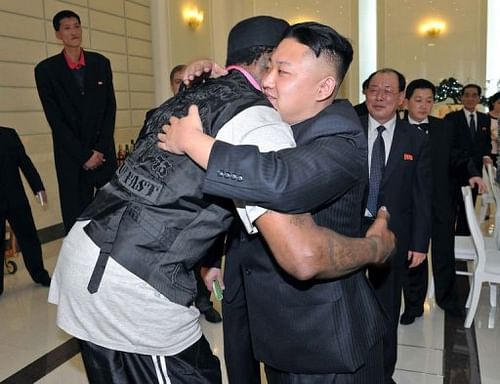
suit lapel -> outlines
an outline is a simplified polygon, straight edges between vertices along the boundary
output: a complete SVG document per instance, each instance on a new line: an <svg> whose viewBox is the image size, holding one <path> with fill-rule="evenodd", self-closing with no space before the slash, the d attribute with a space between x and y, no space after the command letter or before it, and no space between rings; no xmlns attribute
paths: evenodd
<svg viewBox="0 0 500 384"><path fill-rule="evenodd" d="M80 101L80 93L78 85L70 69L67 65L63 52L61 52L56 62L57 66L56 73L60 73L61 85L65 91L65 92L72 101L74 105L78 105Z"/></svg>
<svg viewBox="0 0 500 384"><path fill-rule="evenodd" d="M399 119L396 122L396 124L388 159L386 165L380 188L382 188L389 178L394 171L403 160L404 152L408 138L408 126L404 124L403 125Z"/></svg>

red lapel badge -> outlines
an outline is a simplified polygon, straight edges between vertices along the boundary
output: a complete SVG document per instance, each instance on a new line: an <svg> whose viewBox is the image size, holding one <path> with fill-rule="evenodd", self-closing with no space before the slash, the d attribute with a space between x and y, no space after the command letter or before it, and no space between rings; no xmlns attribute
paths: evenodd
<svg viewBox="0 0 500 384"><path fill-rule="evenodd" d="M413 161L413 155L408 153L404 153L403 155L403 159L407 161Z"/></svg>

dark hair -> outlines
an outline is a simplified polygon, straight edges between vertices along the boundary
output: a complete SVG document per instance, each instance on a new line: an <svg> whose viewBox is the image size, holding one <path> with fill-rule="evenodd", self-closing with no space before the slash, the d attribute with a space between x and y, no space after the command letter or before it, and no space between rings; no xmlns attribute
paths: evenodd
<svg viewBox="0 0 500 384"><path fill-rule="evenodd" d="M322 53L335 67L337 80L340 84L344 78L348 70L353 58L353 49L350 42L331 27L315 22L304 22L290 26L282 38L292 38L296 40L300 43L310 48L318 58Z"/></svg>
<svg viewBox="0 0 500 384"><path fill-rule="evenodd" d="M274 47L264 46L251 46L253 47L244 48L239 50L233 51L229 54L226 60L226 66L239 64L250 65L256 61L260 59L261 56L265 53L272 52L274 49Z"/></svg>
<svg viewBox="0 0 500 384"><path fill-rule="evenodd" d="M180 65L176 65L171 71L169 76L170 80L171 85L172 84L174 80L174 77L177 72L183 71L186 67L186 65L184 64L178 64Z"/></svg>
<svg viewBox="0 0 500 384"><path fill-rule="evenodd" d="M478 92L478 96L481 96L482 91L480 86L476 84L472 83L466 85L462 88L461 95L463 96L467 88L476 88Z"/></svg>
<svg viewBox="0 0 500 384"><path fill-rule="evenodd" d="M417 88L418 89L430 89L432 93L433 97L434 97L436 93L436 89L434 85L429 81L425 79L415 79L408 84L406 88L405 98L410 99Z"/></svg>
<svg viewBox="0 0 500 384"><path fill-rule="evenodd" d="M74 12L70 10L63 10L59 12L54 16L52 21L53 25L55 31L59 31L60 27L60 23L62 19L67 18L75 18L77 19L79 24L81 24L81 21L79 15Z"/></svg>
<svg viewBox="0 0 500 384"><path fill-rule="evenodd" d="M490 111L494 109L494 103L500 99L500 92L497 92L489 97L488 102L488 107Z"/></svg>
<svg viewBox="0 0 500 384"><path fill-rule="evenodd" d="M362 83L362 88L363 92L367 90L368 88L369 82L369 78L365 79Z"/></svg>
<svg viewBox="0 0 500 384"><path fill-rule="evenodd" d="M402 93L405 89L406 85L406 80L403 74L396 70L392 68L384 68L374 72L369 76L368 81L368 86L374 76L380 73L392 73L396 75L398 79L398 91Z"/></svg>

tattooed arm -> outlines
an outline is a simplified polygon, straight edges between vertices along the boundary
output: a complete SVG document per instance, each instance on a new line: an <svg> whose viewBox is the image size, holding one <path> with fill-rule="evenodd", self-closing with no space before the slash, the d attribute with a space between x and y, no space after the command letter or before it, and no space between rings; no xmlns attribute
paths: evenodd
<svg viewBox="0 0 500 384"><path fill-rule="evenodd" d="M388 212L381 208L374 223L368 231L365 238L350 238L315 224L310 214L288 215L270 211L260 217L256 222L257 226L264 237L277 261L286 272L300 280L306 280L316 278L336 278L350 273L368 264L384 262L391 254L395 246L395 238L393 233L387 228Z"/></svg>

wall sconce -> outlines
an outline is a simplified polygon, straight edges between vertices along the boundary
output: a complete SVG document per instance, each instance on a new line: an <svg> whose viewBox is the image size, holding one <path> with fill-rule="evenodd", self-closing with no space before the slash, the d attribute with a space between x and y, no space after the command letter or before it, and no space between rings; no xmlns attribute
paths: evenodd
<svg viewBox="0 0 500 384"><path fill-rule="evenodd" d="M194 30L195 30L202 24L204 17L204 12L199 10L197 9L199 8L185 8L183 12L183 16L184 20L189 27L190 28Z"/></svg>
<svg viewBox="0 0 500 384"><path fill-rule="evenodd" d="M431 38L436 38L440 36L445 30L446 26L445 22L438 20L430 20L432 21L428 21L421 24L419 29L421 34Z"/></svg>

